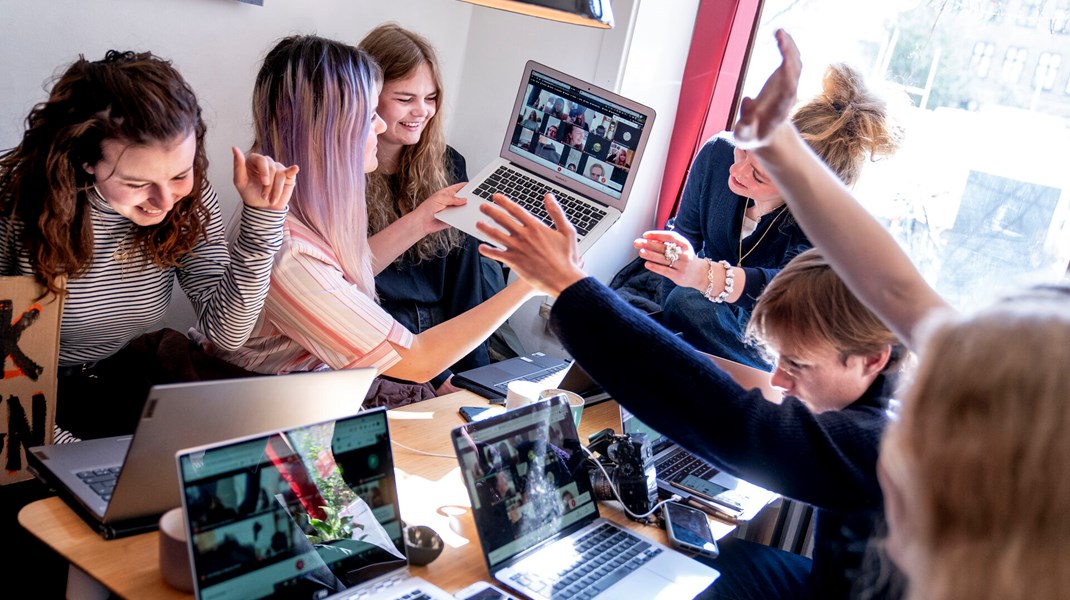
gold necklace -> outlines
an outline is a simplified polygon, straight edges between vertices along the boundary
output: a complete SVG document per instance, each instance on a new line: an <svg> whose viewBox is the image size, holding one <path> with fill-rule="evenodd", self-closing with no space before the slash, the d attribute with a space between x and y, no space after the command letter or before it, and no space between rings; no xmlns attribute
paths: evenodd
<svg viewBox="0 0 1070 600"><path fill-rule="evenodd" d="M112 259L121 265L125 264L131 257L131 251L127 244L127 238L130 230L129 225L123 233L122 237L117 239L112 231L108 228L106 223L102 219L99 213L99 208L91 204L90 210L94 221L107 236L110 242L116 246L112 254ZM103 196L94 184L94 191L103 201Z"/></svg>
<svg viewBox="0 0 1070 600"><path fill-rule="evenodd" d="M744 259L751 254L754 250L763 240L768 233L774 226L779 218L787 210L787 205L783 204L774 217L768 228L762 234L752 247L748 250L746 254L742 253L743 237L743 230L746 219L746 211L752 199L748 198L745 204L741 223L738 251L739 259L736 266L741 267Z"/></svg>

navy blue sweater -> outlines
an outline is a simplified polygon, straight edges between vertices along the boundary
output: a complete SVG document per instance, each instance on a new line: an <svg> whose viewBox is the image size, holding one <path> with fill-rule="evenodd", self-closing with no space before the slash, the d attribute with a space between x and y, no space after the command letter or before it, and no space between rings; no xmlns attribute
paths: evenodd
<svg viewBox="0 0 1070 600"><path fill-rule="evenodd" d="M688 239L700 257L707 257L715 261L726 260L734 266L742 266L746 279L742 297L736 302L737 306L749 312L763 289L778 271L795 256L811 247L811 243L788 211L775 219L776 212L762 217L756 230L742 242L742 253L745 257L740 265L740 236L747 199L732 192L728 187L729 169L733 163L733 144L725 138L715 137L705 144L693 162L674 223L674 230ZM669 280L667 286L674 286Z"/></svg>
<svg viewBox="0 0 1070 600"><path fill-rule="evenodd" d="M883 517L883 500L876 474L879 439L888 421L887 402L893 384L881 375L860 399L842 410L814 414L794 396L777 405L764 399L759 391L745 391L708 359L590 277L567 288L553 304L550 326L566 349L613 397L645 423L729 473L780 494L816 506L817 518L811 588L816 598L849 598L852 583L858 578L866 543Z"/></svg>

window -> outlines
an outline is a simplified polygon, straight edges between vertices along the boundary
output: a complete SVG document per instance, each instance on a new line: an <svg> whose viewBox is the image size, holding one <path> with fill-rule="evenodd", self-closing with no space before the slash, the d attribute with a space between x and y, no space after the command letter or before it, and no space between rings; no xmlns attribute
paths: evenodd
<svg viewBox="0 0 1070 600"><path fill-rule="evenodd" d="M978 0L923 0L905 3L861 3L850 0L766 0L742 94L753 96L780 59L771 34L780 26L792 33L801 49L804 67L798 98L805 100L818 92L824 65L842 61L858 68L872 87L884 87L907 134L903 145L893 157L866 164L854 195L890 230L930 283L953 305L966 311L987 304L998 295L1037 281L1053 281L1063 276L1070 261L1070 171L1065 166L1065 148L1070 147L1070 82L1064 82L1059 55L1047 22L1050 6L1066 7L1067 1L1048 2L1035 32L1027 34L1019 26L1022 3ZM1020 77L1029 56L1040 57L1033 77ZM1049 89L1065 90L1066 94L1036 94L1033 79ZM1041 3L1024 2L1026 14L1039 15Z"/></svg>
<svg viewBox="0 0 1070 600"><path fill-rule="evenodd" d="M1009 83L1014 83L1018 81L1022 72L1028 52L1023 48L1012 47L1007 49L1002 65L1001 76L1002 81Z"/></svg>
<svg viewBox="0 0 1070 600"><path fill-rule="evenodd" d="M1041 0L1021 0L1018 9L1015 19L1016 24L1021 27L1030 28L1036 28L1040 22L1041 4Z"/></svg>
<svg viewBox="0 0 1070 600"><path fill-rule="evenodd" d="M1061 55L1046 52L1042 52L1035 70L1032 85L1036 88L1048 91L1053 89L1061 61Z"/></svg>
<svg viewBox="0 0 1070 600"><path fill-rule="evenodd" d="M1058 0L1052 3L1052 13L1049 20L1049 29L1052 34L1070 34L1070 0Z"/></svg>
<svg viewBox="0 0 1070 600"><path fill-rule="evenodd" d="M994 44L986 42L977 42L974 47L973 54L970 65L975 75L982 78L987 77L991 65L991 61L995 48Z"/></svg>

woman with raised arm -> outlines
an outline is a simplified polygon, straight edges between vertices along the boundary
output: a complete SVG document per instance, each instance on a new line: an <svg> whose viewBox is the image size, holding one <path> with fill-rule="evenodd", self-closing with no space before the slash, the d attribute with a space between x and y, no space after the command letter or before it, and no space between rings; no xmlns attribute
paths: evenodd
<svg viewBox="0 0 1070 600"><path fill-rule="evenodd" d="M755 301L764 287L791 258L811 246L779 189L752 154L734 144L728 135L720 135L707 142L693 162L672 231L648 232L634 243L649 270L668 279L659 291L665 324L702 351L768 370L770 366L757 348L747 344L743 334ZM803 138L846 185L854 185L866 159L893 154L898 145L898 130L890 124L885 102L866 87L859 73L845 64L834 64L825 70L822 93L795 109L791 118Z"/></svg>
<svg viewBox="0 0 1070 600"><path fill-rule="evenodd" d="M372 29L358 45L382 67L384 82L377 109L387 128L379 137L377 153L378 167L368 178L369 241L375 258L376 288L381 306L413 333L423 332L482 303L504 287L504 276L498 263L481 258L476 239L439 221L410 217L421 203L452 205L464 202L454 195L468 178L464 156L446 144L443 118L444 92L436 53L428 39L390 22ZM440 392L455 390L449 382L452 373L489 364L489 342L484 342L429 382Z"/></svg>
<svg viewBox="0 0 1070 600"><path fill-rule="evenodd" d="M391 378L420 383L429 381L485 340L534 290L524 282L516 282L466 313L414 335L377 304L373 273L375 260L369 247L364 175L375 170L377 137L386 127L376 111L381 76L378 66L366 53L347 44L311 35L286 37L267 53L257 77L253 98L255 148L301 166L302 174L296 186L285 223L283 245L274 263L270 293L254 332L243 348L220 355L245 369L265 373L372 367ZM426 385L371 401L390 405L429 397L434 392ZM424 202L409 214L430 229L434 214L447 203Z"/></svg>

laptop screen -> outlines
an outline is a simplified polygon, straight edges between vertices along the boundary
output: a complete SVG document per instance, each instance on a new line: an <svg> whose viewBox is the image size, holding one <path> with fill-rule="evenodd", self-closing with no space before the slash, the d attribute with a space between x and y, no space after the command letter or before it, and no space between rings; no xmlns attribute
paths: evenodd
<svg viewBox="0 0 1070 600"><path fill-rule="evenodd" d="M585 524L598 516L583 453L568 404L562 399L555 397L454 429L453 439L463 477L473 508L472 513L488 564L493 571L495 566L573 526Z"/></svg>
<svg viewBox="0 0 1070 600"><path fill-rule="evenodd" d="M508 149L510 153L552 170L585 187L615 199L620 199L632 173L643 130L649 125L647 116L600 95L596 87L569 83L533 67L528 78Z"/></svg>
<svg viewBox="0 0 1070 600"><path fill-rule="evenodd" d="M177 459L189 531L194 581L199 598L321 598L407 566L385 411L373 409L348 418L182 452Z"/></svg>

